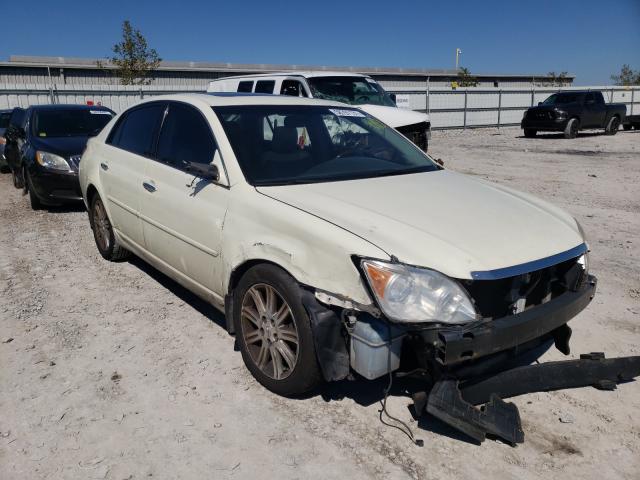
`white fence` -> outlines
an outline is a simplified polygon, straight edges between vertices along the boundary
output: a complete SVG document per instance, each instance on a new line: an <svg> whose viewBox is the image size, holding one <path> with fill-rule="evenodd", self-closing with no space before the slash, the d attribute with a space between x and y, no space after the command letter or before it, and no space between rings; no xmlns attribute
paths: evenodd
<svg viewBox="0 0 640 480"><path fill-rule="evenodd" d="M519 125L525 110L530 107L536 105L557 91L584 90L589 89L602 91L606 102L626 104L627 115L640 114L640 86L630 87L594 86L592 87L577 87L517 89L481 89L473 88L452 90L446 89L411 91L391 90L390 93L395 93L398 105L408 108L429 113L433 128L465 128L497 126Z"/></svg>
<svg viewBox="0 0 640 480"><path fill-rule="evenodd" d="M553 93L562 90L580 90L589 89L602 91L607 102L624 103L627 107L627 115L640 114L640 86L631 87L605 86L520 89L487 89L471 88L454 90L450 89L428 89L422 90L390 89L389 93L395 93L400 106L429 113L433 128L465 128L518 125L526 109L545 99ZM65 85L64 87L36 85L0 85L0 108L25 107L36 104L62 103L85 104L89 102L106 106L118 113L145 97L182 92L203 92L204 88L199 85L177 87L173 88L149 86L136 87L128 86Z"/></svg>

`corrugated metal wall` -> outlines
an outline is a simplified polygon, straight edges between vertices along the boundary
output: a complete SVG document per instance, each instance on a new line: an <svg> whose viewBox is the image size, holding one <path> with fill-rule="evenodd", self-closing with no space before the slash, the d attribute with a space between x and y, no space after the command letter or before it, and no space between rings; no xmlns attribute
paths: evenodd
<svg viewBox="0 0 640 480"><path fill-rule="evenodd" d="M389 93L396 93L399 105L404 105L413 110L429 112L433 128L469 128L473 127L519 125L525 110L530 107L544 100L553 93L562 90L602 90L606 102L623 103L627 106L627 115L640 114L640 87L631 87L594 86L590 87L537 88L533 89L483 89L479 87L453 90L452 89L430 88L428 94L425 88L412 91L389 88Z"/></svg>
<svg viewBox="0 0 640 480"><path fill-rule="evenodd" d="M640 87L613 87L609 86L521 89L483 89L479 87L454 90L433 85L430 81L428 96L425 84L414 89L387 87L389 92L397 94L399 102L414 110L425 111L430 114L433 128L460 128L519 124L524 111L529 107L542 101L554 92L561 90L591 89L603 91L606 101L626 104L628 114L640 114ZM208 81L204 81L202 85L166 86L153 85L140 87L113 85L99 85L67 83L64 88L56 87L50 89L45 85L33 83L0 85L0 108L24 107L35 104L62 103L85 104L90 101L112 108L115 112L120 112L145 97L182 92L204 92Z"/></svg>

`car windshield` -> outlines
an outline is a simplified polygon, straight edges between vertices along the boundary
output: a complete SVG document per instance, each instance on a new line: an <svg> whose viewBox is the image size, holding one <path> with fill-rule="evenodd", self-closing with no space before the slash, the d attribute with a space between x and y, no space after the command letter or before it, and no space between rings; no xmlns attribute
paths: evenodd
<svg viewBox="0 0 640 480"><path fill-rule="evenodd" d="M393 101L380 85L371 79L363 77L333 76L327 76L325 77L318 77L308 78L309 83L313 97L341 102L353 105L369 104L396 107Z"/></svg>
<svg viewBox="0 0 640 480"><path fill-rule="evenodd" d="M440 169L434 161L398 132L360 110L342 107L269 105L265 106L242 106L214 107L245 176L252 185L278 185L327 182L434 171Z"/></svg>
<svg viewBox="0 0 640 480"><path fill-rule="evenodd" d="M0 129L6 129L9 123L9 120L11 116L11 112L9 111L7 112L0 112Z"/></svg>
<svg viewBox="0 0 640 480"><path fill-rule="evenodd" d="M554 94L547 98L543 103L543 105L557 105L573 103L578 102L582 94L578 93L561 93L557 94Z"/></svg>
<svg viewBox="0 0 640 480"><path fill-rule="evenodd" d="M114 115L112 111L104 109L59 109L36 110L33 117L32 124L32 129L35 136L42 137L61 137L84 136L93 136L98 134Z"/></svg>

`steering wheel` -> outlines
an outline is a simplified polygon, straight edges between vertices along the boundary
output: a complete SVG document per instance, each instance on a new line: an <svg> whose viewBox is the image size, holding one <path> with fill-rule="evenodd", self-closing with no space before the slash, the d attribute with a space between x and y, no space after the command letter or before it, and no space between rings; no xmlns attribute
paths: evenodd
<svg viewBox="0 0 640 480"><path fill-rule="evenodd" d="M366 95L361 95L357 97L356 96L356 101L362 101L366 102L370 100L370 97Z"/></svg>

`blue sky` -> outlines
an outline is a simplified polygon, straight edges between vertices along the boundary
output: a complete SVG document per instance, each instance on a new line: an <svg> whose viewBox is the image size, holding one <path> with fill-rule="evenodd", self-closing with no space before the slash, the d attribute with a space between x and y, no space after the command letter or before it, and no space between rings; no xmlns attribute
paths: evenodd
<svg viewBox="0 0 640 480"><path fill-rule="evenodd" d="M538 73L569 71L577 76L576 84L609 84L609 76L626 63L640 70L640 0L534 0L420 1L298 0L291 2L242 0L225 2L197 0L165 1L32 0L28 1L0 0L3 21L1 26L0 59L5 60L12 54L93 57L108 56L113 44L119 40L122 20L128 19L144 34L163 59L243 63L279 63L283 64L377 66L417 68L453 68L455 60L455 47L462 48L461 64L478 73Z"/></svg>

